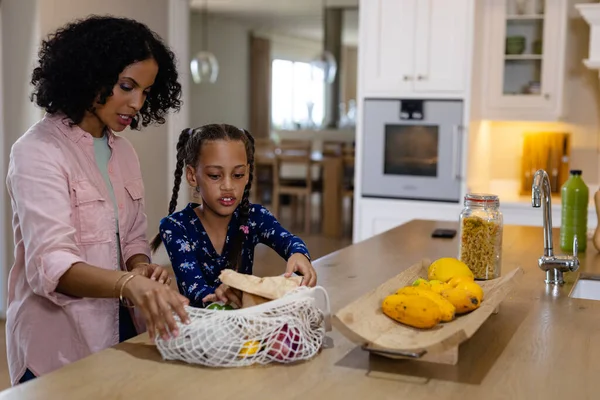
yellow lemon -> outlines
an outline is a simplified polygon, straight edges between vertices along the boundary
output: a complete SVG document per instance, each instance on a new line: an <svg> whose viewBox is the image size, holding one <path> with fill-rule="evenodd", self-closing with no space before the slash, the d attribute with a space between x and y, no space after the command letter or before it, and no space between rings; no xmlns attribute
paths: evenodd
<svg viewBox="0 0 600 400"><path fill-rule="evenodd" d="M243 345L239 352L239 356L243 357L253 355L257 353L260 349L260 342L258 341L248 341L243 344Z"/></svg>
<svg viewBox="0 0 600 400"><path fill-rule="evenodd" d="M439 280L446 283L455 277L461 276L474 277L472 272L465 263L455 258L445 257L447 258L441 258L433 262L428 269L428 276L429 280Z"/></svg>

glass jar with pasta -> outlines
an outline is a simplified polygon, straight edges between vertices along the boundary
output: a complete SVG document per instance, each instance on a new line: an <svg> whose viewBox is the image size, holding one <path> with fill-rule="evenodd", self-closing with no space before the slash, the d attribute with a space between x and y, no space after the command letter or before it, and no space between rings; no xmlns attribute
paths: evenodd
<svg viewBox="0 0 600 400"><path fill-rule="evenodd" d="M464 208L460 215L460 230L459 259L469 267L474 275L475 279L482 280L494 279L500 276L502 247L503 218L499 208L499 196L488 194L467 194L464 199Z"/></svg>

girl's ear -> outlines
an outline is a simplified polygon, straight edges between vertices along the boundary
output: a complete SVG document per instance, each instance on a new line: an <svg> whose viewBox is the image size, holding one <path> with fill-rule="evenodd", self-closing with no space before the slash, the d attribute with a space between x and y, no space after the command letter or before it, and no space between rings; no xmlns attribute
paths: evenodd
<svg viewBox="0 0 600 400"><path fill-rule="evenodd" d="M186 178L188 182L191 187L195 187L198 186L198 182L196 178L196 169L193 167L187 164L186 169Z"/></svg>

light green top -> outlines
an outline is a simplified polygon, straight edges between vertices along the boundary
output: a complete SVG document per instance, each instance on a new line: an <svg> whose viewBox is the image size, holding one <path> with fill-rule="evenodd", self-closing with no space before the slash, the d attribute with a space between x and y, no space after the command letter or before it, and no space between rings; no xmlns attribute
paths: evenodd
<svg viewBox="0 0 600 400"><path fill-rule="evenodd" d="M114 210L116 225L116 239L118 260L121 260L121 254L119 233L118 210L116 198L114 194L114 190L108 172L108 165L111 155L111 150L108 144L108 137L106 134L101 138L94 138L94 152L97 165L102 175L111 198Z"/></svg>

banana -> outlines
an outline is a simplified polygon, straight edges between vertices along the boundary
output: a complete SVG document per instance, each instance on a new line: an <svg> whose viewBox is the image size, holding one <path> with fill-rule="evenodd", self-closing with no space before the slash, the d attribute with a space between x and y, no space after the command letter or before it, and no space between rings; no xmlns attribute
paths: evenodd
<svg viewBox="0 0 600 400"><path fill-rule="evenodd" d="M438 306L442 314L442 321L447 322L451 321L455 318L455 314L456 310L455 306L439 294L431 290L424 287L409 287L400 288L396 293L397 294L416 295L425 297L435 302Z"/></svg>
<svg viewBox="0 0 600 400"><path fill-rule="evenodd" d="M432 300L423 296L400 294L388 295L383 301L382 306L383 313L389 317L397 321L410 326L418 328L431 328L437 325L442 320L442 313L439 306Z"/></svg>

